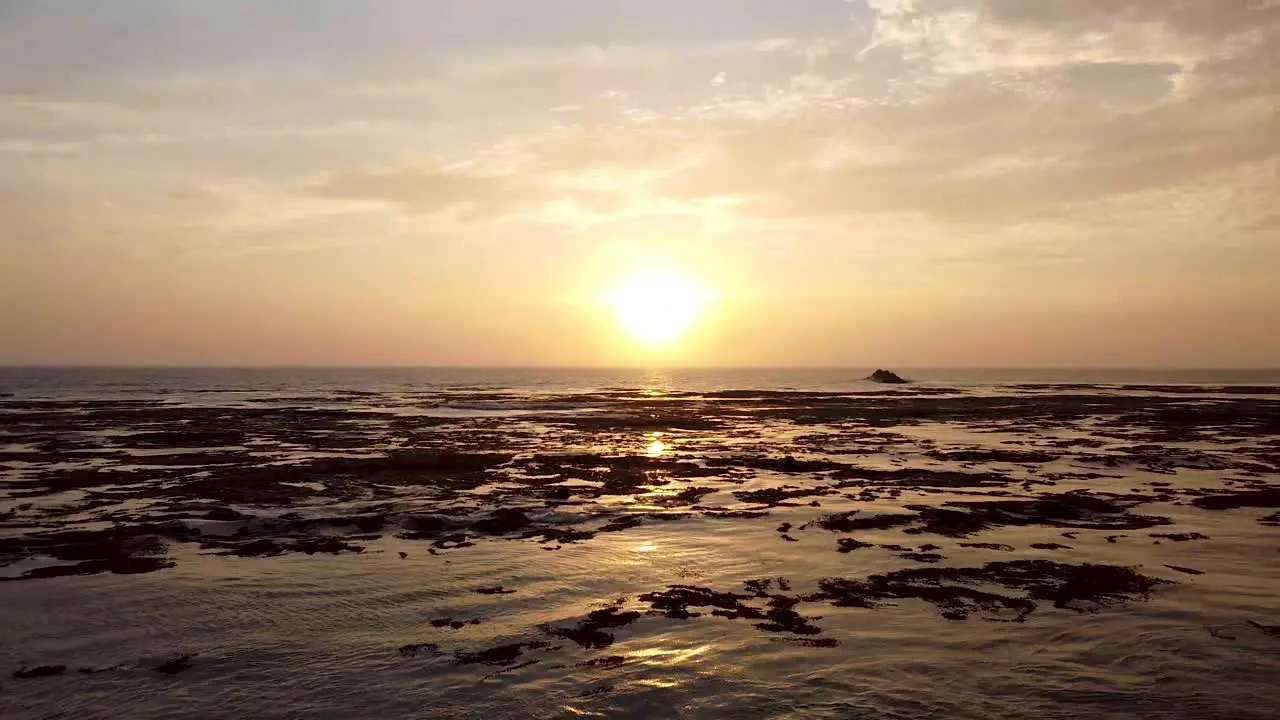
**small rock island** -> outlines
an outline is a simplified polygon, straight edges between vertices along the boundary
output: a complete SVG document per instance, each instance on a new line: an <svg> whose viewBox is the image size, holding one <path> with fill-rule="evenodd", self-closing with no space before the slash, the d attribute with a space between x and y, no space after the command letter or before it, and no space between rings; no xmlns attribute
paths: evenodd
<svg viewBox="0 0 1280 720"><path fill-rule="evenodd" d="M906 384L910 382L893 372L885 369L878 369L866 379L874 382L886 384Z"/></svg>

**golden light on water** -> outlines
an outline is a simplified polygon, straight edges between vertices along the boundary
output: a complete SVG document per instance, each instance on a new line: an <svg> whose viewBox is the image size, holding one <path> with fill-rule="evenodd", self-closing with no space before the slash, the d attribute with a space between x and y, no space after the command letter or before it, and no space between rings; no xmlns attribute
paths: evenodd
<svg viewBox="0 0 1280 720"><path fill-rule="evenodd" d="M680 687L684 682L674 679L650 678L635 681L635 685L663 689L670 689Z"/></svg>
<svg viewBox="0 0 1280 720"><path fill-rule="evenodd" d="M614 313L618 326L633 342L649 348L668 348L682 340L704 315L710 296L694 279L675 271L666 269L636 273L621 281L608 295L608 302Z"/></svg>
<svg viewBox="0 0 1280 720"><path fill-rule="evenodd" d="M646 446L645 453L648 457L655 458L661 458L671 449L671 445L662 440L662 433L654 433L648 437L653 438Z"/></svg>
<svg viewBox="0 0 1280 720"><path fill-rule="evenodd" d="M648 665L676 665L685 663L714 650L712 645L702 645L694 647L676 649L668 648L654 648L640 649L629 653L630 657Z"/></svg>

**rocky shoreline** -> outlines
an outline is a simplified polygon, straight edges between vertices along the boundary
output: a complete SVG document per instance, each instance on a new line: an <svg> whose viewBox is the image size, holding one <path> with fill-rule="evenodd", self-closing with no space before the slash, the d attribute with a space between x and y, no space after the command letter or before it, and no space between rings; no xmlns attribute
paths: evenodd
<svg viewBox="0 0 1280 720"><path fill-rule="evenodd" d="M449 656L458 663L514 667L565 641L596 652L610 648L618 631L645 618L742 620L758 631L817 648L839 644L822 631L822 606L886 612L906 601L932 606L940 620L1020 622L1044 608L1080 613L1137 603L1188 582L1212 581L1213 568L1164 563L1159 571L1072 557L1079 546L1214 542L1166 513L1236 513L1240 522L1275 528L1280 493L1280 398L1264 394L1097 392L1080 386L1042 395L944 396L926 388L913 394L764 392L672 393L659 399L622 392L541 398L517 418L418 416L378 409L362 398L335 396L322 408L295 406L172 407L160 401L0 401L0 582L42 582L65 576L160 573L176 567L179 547L249 563L291 555L361 555L388 538L402 543L401 559L421 553L465 560L468 550L493 542L529 543L549 552L651 527L710 522L759 527L761 542L796 543L838 555L895 558L898 570L824 577L758 577L732 589L672 583L614 601L571 623L532 628L526 640L481 651L446 650L444 641L404 645L404 658ZM988 538L1010 528L1039 531L1036 541L1017 546ZM439 616L429 623L438 632L458 631L482 620ZM14 670L17 681L60 674L52 664ZM936 440L940 428L964 431L965 441ZM501 595L519 590L494 585L475 592ZM184 657L165 667L181 673L192 660Z"/></svg>

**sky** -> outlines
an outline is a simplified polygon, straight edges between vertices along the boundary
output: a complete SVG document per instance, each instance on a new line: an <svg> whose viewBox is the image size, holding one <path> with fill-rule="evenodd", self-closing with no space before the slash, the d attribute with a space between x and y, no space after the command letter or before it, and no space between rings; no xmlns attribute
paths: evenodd
<svg viewBox="0 0 1280 720"><path fill-rule="evenodd" d="M643 0L0 0L0 364L291 365L700 365L960 367L1280 367L1280 0ZM674 277L684 290L640 309L613 304L617 288L667 288ZM679 330L657 344L628 318L674 312Z"/></svg>

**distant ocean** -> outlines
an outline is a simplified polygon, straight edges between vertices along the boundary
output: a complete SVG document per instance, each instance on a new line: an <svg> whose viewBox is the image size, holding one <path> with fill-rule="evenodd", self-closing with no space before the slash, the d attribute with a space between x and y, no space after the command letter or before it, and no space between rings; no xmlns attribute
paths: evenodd
<svg viewBox="0 0 1280 720"><path fill-rule="evenodd" d="M589 392L601 389L651 389L698 392L744 389L836 392L863 389L873 368L712 368L680 369L526 368L274 367L270 368L198 367L0 367L0 392L19 397L96 397L147 393L180 394L186 392L317 392L357 389L372 392L451 390L512 390L532 392ZM1280 369L1062 369L888 368L911 380L930 385L968 389L1017 385L1280 385Z"/></svg>

